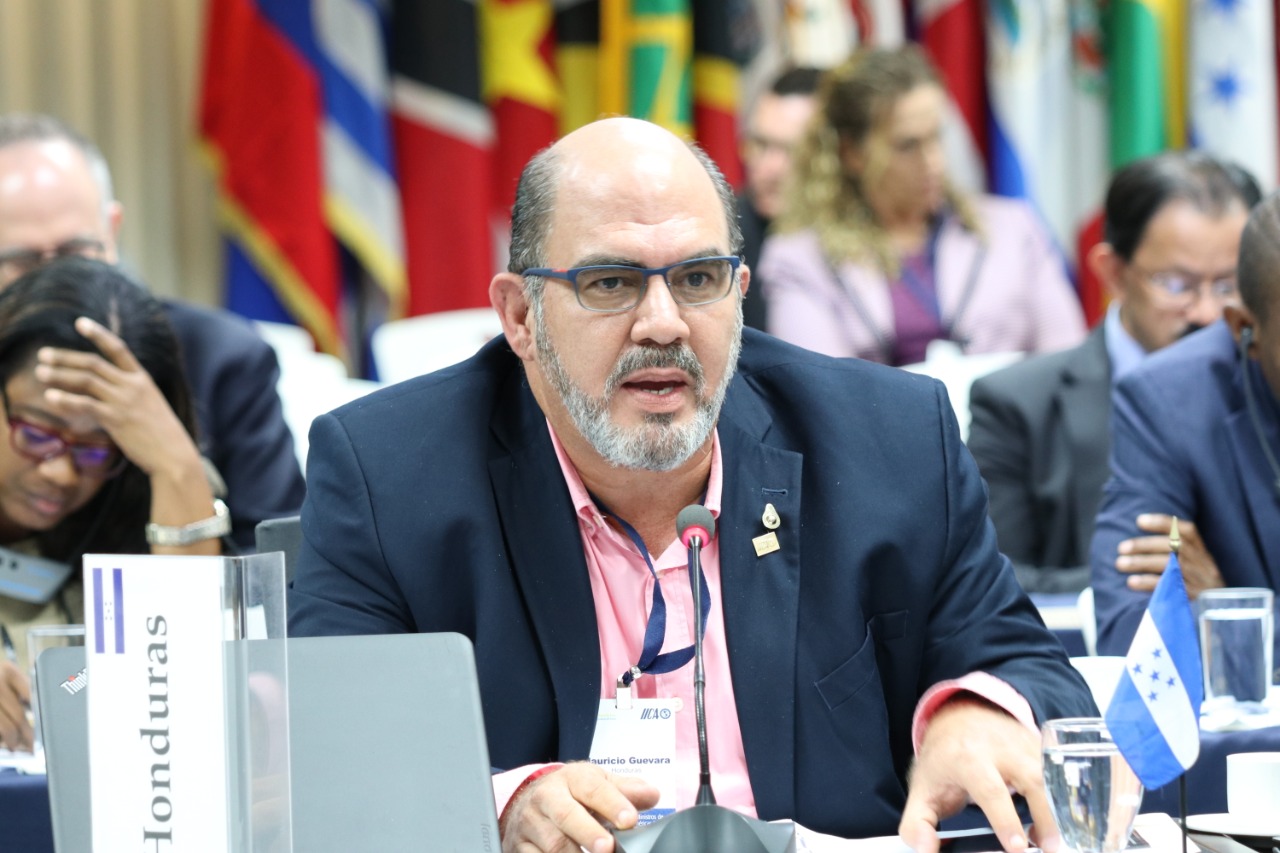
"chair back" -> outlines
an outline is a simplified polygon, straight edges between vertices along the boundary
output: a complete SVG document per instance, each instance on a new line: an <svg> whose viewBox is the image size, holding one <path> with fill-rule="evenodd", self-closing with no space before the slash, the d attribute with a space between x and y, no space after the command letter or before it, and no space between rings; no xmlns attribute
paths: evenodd
<svg viewBox="0 0 1280 853"><path fill-rule="evenodd" d="M1096 656L1070 658L1071 663L1083 677L1091 692L1100 712L1105 715L1107 708L1124 672L1126 659L1120 656Z"/></svg>
<svg viewBox="0 0 1280 853"><path fill-rule="evenodd" d="M1086 587L1078 596L1076 606L1086 653L1091 656L1097 654L1097 625L1094 606L1094 592L1091 587Z"/></svg>
<svg viewBox="0 0 1280 853"><path fill-rule="evenodd" d="M468 358L492 338L502 334L501 321L492 308L440 312L387 322L378 327L372 335L371 344L380 380L386 383L395 383L444 368Z"/></svg>
<svg viewBox="0 0 1280 853"><path fill-rule="evenodd" d="M300 524L300 516L290 516L260 521L255 529L255 543L258 553L282 551L285 557L285 580L287 588L293 578L297 554L301 546L302 536Z"/></svg>
<svg viewBox="0 0 1280 853"><path fill-rule="evenodd" d="M925 361L903 366L904 370L930 376L943 382L957 418L962 439L967 441L970 418L969 396L972 383L982 376L1021 360L1026 354L1019 352L1003 352L966 355L952 341L936 340L929 344Z"/></svg>

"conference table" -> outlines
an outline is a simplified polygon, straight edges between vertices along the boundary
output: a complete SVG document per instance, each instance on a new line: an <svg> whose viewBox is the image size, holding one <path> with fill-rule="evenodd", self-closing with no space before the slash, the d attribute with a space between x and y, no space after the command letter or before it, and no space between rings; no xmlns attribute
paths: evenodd
<svg viewBox="0 0 1280 853"><path fill-rule="evenodd" d="M46 776L22 774L14 770L0 769L0 850L27 853L54 853ZM1239 752L1280 751L1280 725L1251 731L1219 732L1202 732L1200 758L1187 775L1189 814L1210 814L1226 812L1226 755ZM1143 799L1142 813L1178 814L1178 784L1173 783L1163 788L1146 792Z"/></svg>

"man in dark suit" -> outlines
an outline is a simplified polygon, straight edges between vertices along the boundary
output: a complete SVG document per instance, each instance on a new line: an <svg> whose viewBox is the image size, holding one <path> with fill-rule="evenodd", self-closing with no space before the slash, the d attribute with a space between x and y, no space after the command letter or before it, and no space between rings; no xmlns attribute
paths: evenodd
<svg viewBox="0 0 1280 853"><path fill-rule="evenodd" d="M971 423L968 445L989 487L991 511L1001 549L1012 561L1020 583L1030 592L1072 592L1089 586L1088 552L1097 508L1108 475L1109 425L1112 386L1148 354L1217 319L1225 303L1235 300L1235 256L1248 210L1257 200L1257 186L1242 171L1199 152L1170 152L1127 165L1112 178L1104 209L1104 241L1093 248L1085 260L1113 298L1104 322L1078 347L1025 360L975 381L970 394Z"/></svg>
<svg viewBox="0 0 1280 853"><path fill-rule="evenodd" d="M1170 518L1178 517L1182 542L1179 562L1191 597L1210 587L1266 587L1280 592L1280 449L1280 196L1273 195L1255 208L1241 238L1238 279L1242 304L1225 306L1224 319L1151 357L1118 384L1113 401L1112 478L1106 486L1090 555L1101 653L1122 655L1130 644L1154 586L1168 559Z"/></svg>
<svg viewBox="0 0 1280 853"><path fill-rule="evenodd" d="M748 286L731 190L710 159L663 129L635 119L608 119L578 130L533 159L521 178L513 215L510 271L494 276L489 293L505 332L466 363L398 385L317 419L312 430L302 544L290 600L291 635L458 630L475 644L491 761L496 765L504 850L613 849L595 814L626 828L661 795L678 807L692 802L697 776L689 650L692 602L686 557L673 522L684 506L702 502L718 519L716 537L703 552L711 762L721 803L848 837L899 832L920 850L937 850L935 823L973 798L988 814L1007 850L1023 850L1027 843L1006 786L1027 796L1038 831L1053 840L1034 724L1050 717L1094 713L1090 697L997 552L979 475L963 447L944 389L932 380L862 362L830 360L741 327L741 299ZM600 707L619 701L625 688L644 701L674 701L676 774L662 790L591 764Z"/></svg>
<svg viewBox="0 0 1280 853"><path fill-rule="evenodd" d="M215 470L215 491L225 498L233 523L231 538L243 549L252 550L257 522L298 512L306 489L276 390L279 369L273 350L259 337L248 322L225 311L173 300L162 300L179 342L197 413L202 453ZM52 257L73 253L116 263L118 256L116 240L124 209L114 198L108 166L96 146L56 120L46 116L14 114L0 117L0 287Z"/></svg>
<svg viewBox="0 0 1280 853"><path fill-rule="evenodd" d="M816 94L822 71L811 67L797 67L784 70L757 99L748 113L742 147L742 156L745 184L737 201L744 240L744 262L754 273L758 264L761 247L770 224L783 210L793 151L803 134L816 107ZM744 320L747 326L762 330L766 329L767 307L758 278L750 299L744 301Z"/></svg>

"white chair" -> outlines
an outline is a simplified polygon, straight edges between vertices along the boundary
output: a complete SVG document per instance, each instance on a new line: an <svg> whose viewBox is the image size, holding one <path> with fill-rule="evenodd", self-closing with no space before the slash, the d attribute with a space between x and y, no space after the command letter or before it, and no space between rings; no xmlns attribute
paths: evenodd
<svg viewBox="0 0 1280 853"><path fill-rule="evenodd" d="M1005 352L965 355L953 341L935 340L928 345L925 361L903 366L904 370L930 376L940 380L945 385L959 424L962 440L967 440L970 421L969 400L970 387L975 380L989 373L1021 360L1026 354L1019 352Z"/></svg>
<svg viewBox="0 0 1280 853"><path fill-rule="evenodd" d="M1117 656L1070 657L1071 663L1083 677L1091 692L1098 708L1104 715L1125 669L1125 658Z"/></svg>
<svg viewBox="0 0 1280 853"><path fill-rule="evenodd" d="M311 423L316 417L380 387L378 383L366 380L349 378L346 367L341 360L332 355L311 352L306 354L290 353L280 358L281 374L276 388L281 400L284 418L293 436L296 454L304 471L309 444L308 436Z"/></svg>
<svg viewBox="0 0 1280 853"><path fill-rule="evenodd" d="M373 332L371 344L380 379L387 383L398 382L452 365L470 356L491 339L503 333L497 313L490 308L438 312L384 323Z"/></svg>
<svg viewBox="0 0 1280 853"><path fill-rule="evenodd" d="M290 354L303 353L310 354L316 350L310 333L300 326L289 324L255 320L253 323L258 333L276 352L278 358L287 358Z"/></svg>

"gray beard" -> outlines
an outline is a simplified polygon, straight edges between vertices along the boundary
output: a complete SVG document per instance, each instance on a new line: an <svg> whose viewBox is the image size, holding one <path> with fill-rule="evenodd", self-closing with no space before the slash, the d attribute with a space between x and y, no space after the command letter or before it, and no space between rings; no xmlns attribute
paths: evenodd
<svg viewBox="0 0 1280 853"><path fill-rule="evenodd" d="M740 354L743 322L740 298L725 374L712 394L706 396L706 378L700 362L687 344L659 347L649 346L630 349L620 356L606 380L602 395L594 398L581 389L568 374L545 328L541 298L530 305L539 366L561 401L578 431L607 463L615 467L661 472L674 470L684 464L706 443L714 428ZM628 375L643 368L678 368L690 376L697 405L694 416L688 423L677 425L671 413L645 414L643 423L628 428L613 422L609 410L610 402Z"/></svg>

